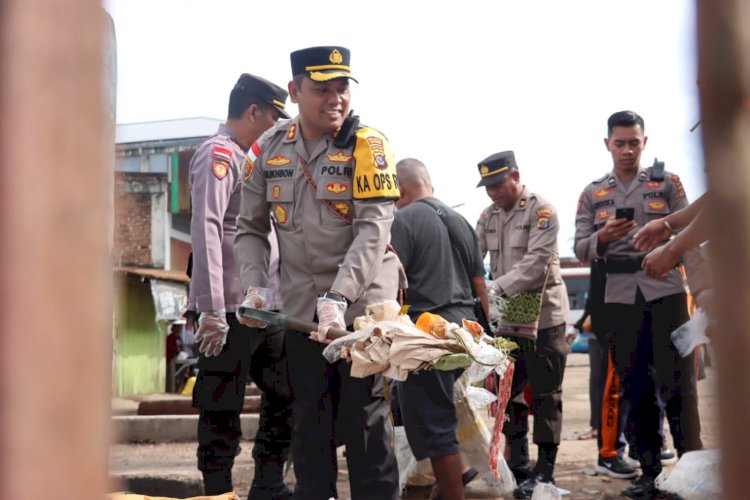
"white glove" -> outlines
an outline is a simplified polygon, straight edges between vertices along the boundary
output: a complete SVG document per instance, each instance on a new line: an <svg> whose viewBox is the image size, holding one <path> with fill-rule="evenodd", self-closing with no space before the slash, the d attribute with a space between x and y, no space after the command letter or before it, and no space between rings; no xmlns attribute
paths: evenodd
<svg viewBox="0 0 750 500"><path fill-rule="evenodd" d="M347 308L347 304L345 300L340 300L324 297L318 297L317 303L318 330L309 333L311 338L323 343L329 343L332 341L327 338L327 333L330 328L334 327L342 329L346 328L344 315Z"/></svg>
<svg viewBox="0 0 750 500"><path fill-rule="evenodd" d="M202 341L198 351L207 357L218 356L221 352L226 342L229 326L227 323L224 309L223 310L211 311L202 312L199 319L199 327L195 337L195 343Z"/></svg>
<svg viewBox="0 0 750 500"><path fill-rule="evenodd" d="M489 296L494 296L504 298L506 298L504 291L500 288L498 284L494 281L485 280L485 283Z"/></svg>
<svg viewBox="0 0 750 500"><path fill-rule="evenodd" d="M249 287L246 293L245 299L240 307L244 306L259 309L268 309L268 306L271 300L271 290L267 288L255 287ZM242 324L252 328L264 328L268 325L263 322L240 316L236 313L237 320Z"/></svg>

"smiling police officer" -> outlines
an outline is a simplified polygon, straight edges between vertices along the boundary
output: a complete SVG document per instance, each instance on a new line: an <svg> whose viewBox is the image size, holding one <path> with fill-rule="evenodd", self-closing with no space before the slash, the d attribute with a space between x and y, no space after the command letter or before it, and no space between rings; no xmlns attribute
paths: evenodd
<svg viewBox="0 0 750 500"><path fill-rule="evenodd" d="M328 328L349 326L368 304L396 298L399 285L399 260L393 252L387 252L395 200L399 198L395 163L388 140L377 130L346 120L349 109L351 71L349 50L339 46L305 48L291 54L293 80L288 84L292 101L298 104L300 114L292 120L280 122L252 146L247 158L235 251L248 306L266 308L269 211L275 215L281 256L282 291L286 314L306 320L317 317L319 330L287 334L287 355L294 398L294 422L293 459L296 478L295 498L322 500L337 496L336 443L343 442L346 446L352 499L398 499L398 471L392 444L393 431L380 374L360 379L351 376L348 362L327 363L322 354ZM247 325L262 326L259 322L242 319Z"/></svg>

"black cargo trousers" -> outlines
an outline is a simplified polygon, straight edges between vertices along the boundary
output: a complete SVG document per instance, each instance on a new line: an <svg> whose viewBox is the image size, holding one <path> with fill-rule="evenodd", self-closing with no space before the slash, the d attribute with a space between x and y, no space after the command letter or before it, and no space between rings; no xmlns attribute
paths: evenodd
<svg viewBox="0 0 750 500"><path fill-rule="evenodd" d="M213 357L200 356L198 364L199 371L193 393L193 406L199 410L197 456L199 469L203 473L205 493L211 496L232 491L232 470L234 459L240 452L241 427L240 418L248 376L262 391L258 428L252 454L255 464L255 475L250 493L252 498L275 498L275 492L284 491L283 470L290 451L292 426L291 417L291 391L288 378L283 331L272 334L240 324L233 313L228 313L227 320L229 327L227 342L219 356Z"/></svg>

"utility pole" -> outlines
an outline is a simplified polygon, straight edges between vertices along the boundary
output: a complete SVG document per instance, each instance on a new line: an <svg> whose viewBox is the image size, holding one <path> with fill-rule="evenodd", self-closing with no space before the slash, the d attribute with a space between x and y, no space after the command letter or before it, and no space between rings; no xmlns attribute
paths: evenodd
<svg viewBox="0 0 750 500"><path fill-rule="evenodd" d="M3 323L0 338L0 498L19 500L42 498L100 500L108 489L108 448L110 433L110 402L112 303L112 273L108 237L112 190L112 128L105 105L103 75L106 33L113 26L98 0L0 0L0 203L0 317Z"/></svg>
<svg viewBox="0 0 750 500"><path fill-rule="evenodd" d="M747 499L747 451L750 447L750 436L747 431L747 417L750 413L750 325L747 313L750 308L750 292L747 285L750 275L750 105L750 0L697 0L698 29L697 33L701 119L705 160L710 195L708 209L712 221L710 239L710 262L714 273L717 313L720 326L713 340L718 358L720 443L724 499Z"/></svg>

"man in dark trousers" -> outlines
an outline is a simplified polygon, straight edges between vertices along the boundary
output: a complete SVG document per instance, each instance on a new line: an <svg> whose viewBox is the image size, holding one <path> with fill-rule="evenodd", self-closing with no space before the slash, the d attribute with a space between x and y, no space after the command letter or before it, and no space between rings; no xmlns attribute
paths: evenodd
<svg viewBox="0 0 750 500"><path fill-rule="evenodd" d="M629 405L630 417L637 432L635 443L643 474L633 485L623 490L624 495L633 498L649 498L657 492L654 481L662 469L660 457L662 442L659 432L661 420L656 390L660 391L678 454L702 448L697 400L697 390L693 355L682 359L670 339L671 332L689 319L684 280L677 269L669 270L662 281L649 277L642 270L644 252L637 251L632 239L637 228L682 208L688 204L683 186L678 176L663 170L663 165L645 168L641 166L641 156L647 142L643 117L632 111L620 111L609 116L604 143L613 160L612 170L585 187L579 200L576 218L575 253L581 262L603 257L606 274L605 305L610 327L607 337L608 346L622 385L623 398ZM684 257L692 292L698 294L702 291L701 276L706 274L701 253L695 249L685 253Z"/></svg>
<svg viewBox="0 0 750 500"><path fill-rule="evenodd" d="M461 325L461 319L476 320L473 306L475 295L479 297L486 311L487 295L484 280L484 268L476 236L470 224L460 215L433 197L433 189L428 171L421 161L409 158L397 162L397 176L401 193L391 231L391 242L404 267L409 284L405 302L409 307L409 315L414 322L424 312L434 313L453 323ZM401 413L409 445L418 461L429 457L440 493L444 499L463 499L463 486L478 473L462 462L456 437L457 417L454 402L454 383L464 370L451 371L429 370L411 374L397 386Z"/></svg>
<svg viewBox="0 0 750 500"><path fill-rule="evenodd" d="M293 79L289 84L291 100L298 105L299 115L291 120L282 120L250 147L239 215L235 252L248 307L267 308L269 212L274 213L281 257L281 282L285 314L307 321L317 319L319 328L313 332L287 332L286 351L294 401L293 465L296 479L295 498L316 500L337 497L337 443L345 443L351 494L353 499L394 500L398 498L398 469L392 443L393 429L380 373L363 378L352 377L348 362L327 363L322 354L331 327L346 328L371 304L397 298L400 262L394 252L387 251L395 201L399 197L395 165L389 142L382 133L349 117L351 68L351 51L341 46L308 47L290 54ZM249 326L265 327L262 322L241 318Z"/></svg>
<svg viewBox="0 0 750 500"><path fill-rule="evenodd" d="M500 296L510 298L521 292L538 292L542 294L541 311L535 340L517 339L520 348L513 376L510 400L507 407L508 421L503 430L510 448L509 466L519 484L514 493L515 498L530 498L538 482L554 482L554 468L561 437L562 417L562 384L567 355L571 349L565 339L565 331L568 314L568 298L565 285L561 277L557 238L559 227L556 209L540 195L532 192L522 183L513 151L504 151L492 155L478 164L480 179L478 187L484 187L493 203L483 211L477 224L477 230L481 251L489 254L494 291ZM525 386L530 386L532 396L531 401L534 416L533 441L538 447L538 460L534 470L530 466L528 444L528 426L529 406L524 397Z"/></svg>
<svg viewBox="0 0 750 500"><path fill-rule="evenodd" d="M283 355L283 331L270 335L238 323L235 313L243 298L233 252L246 152L252 143L281 117L287 117L284 107L288 92L257 76L242 74L230 94L227 121L196 150L190 165L190 180L192 211L191 230L193 253L193 263L189 305L201 315L195 339L200 343L199 371L193 393L194 406L200 410L198 426L198 468L203 473L205 494L215 495L232 491L232 468L241 437L240 417L249 372L256 385L263 391L258 429L253 450L255 474L249 496L254 499L283 499L291 495L283 481L283 471L291 440L291 398ZM269 308L280 309L277 252L272 252L270 274L275 280L276 293ZM271 234L268 244L276 248L275 234Z"/></svg>

